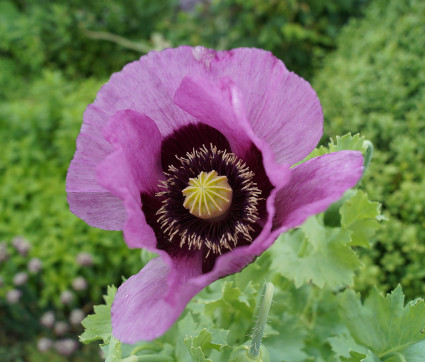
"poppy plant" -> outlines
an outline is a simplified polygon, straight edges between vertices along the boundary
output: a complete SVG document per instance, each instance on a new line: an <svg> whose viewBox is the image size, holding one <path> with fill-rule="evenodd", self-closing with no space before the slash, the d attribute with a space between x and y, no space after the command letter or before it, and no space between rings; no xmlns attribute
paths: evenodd
<svg viewBox="0 0 425 362"><path fill-rule="evenodd" d="M109 230L123 230L125 242L132 248L143 248L159 254L136 275L129 278L118 290L112 306L113 335L124 343L134 343L141 340L151 340L163 334L177 319L191 298L202 289L219 278L239 271L269 247L282 232L299 225L309 216L323 211L359 180L363 169L363 155L356 151L342 151L324 155L291 167L306 157L315 147L323 133L323 115L318 97L308 82L286 69L282 62L266 51L249 48L220 51L183 46L179 48L150 53L127 65L102 87L93 103L87 107L75 154L68 171L66 188L71 211L92 226Z"/></svg>

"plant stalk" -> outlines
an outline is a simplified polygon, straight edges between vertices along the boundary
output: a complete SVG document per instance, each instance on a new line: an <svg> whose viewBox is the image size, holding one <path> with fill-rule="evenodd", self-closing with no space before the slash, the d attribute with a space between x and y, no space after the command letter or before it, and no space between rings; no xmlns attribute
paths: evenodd
<svg viewBox="0 0 425 362"><path fill-rule="evenodd" d="M261 343L262 338L264 330L266 324L272 301L274 290L274 286L271 282L266 282L263 288L263 295L260 306L258 312L258 317L254 329L253 329L251 345L248 353L251 358L257 358L259 354Z"/></svg>

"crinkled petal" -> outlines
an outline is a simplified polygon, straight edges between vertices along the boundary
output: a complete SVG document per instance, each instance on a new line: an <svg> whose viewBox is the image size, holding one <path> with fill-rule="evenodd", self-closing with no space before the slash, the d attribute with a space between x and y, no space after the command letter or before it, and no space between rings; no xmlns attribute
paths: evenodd
<svg viewBox="0 0 425 362"><path fill-rule="evenodd" d="M178 318L191 298L205 286L194 285L186 282L192 277L201 272L199 257L192 260L176 260L174 265L178 265L178 269L173 270L160 258L155 258L148 263L138 274L130 277L118 290L111 308L113 335L122 342L132 344L141 340L152 340L162 335ZM169 276L171 269L173 276Z"/></svg>
<svg viewBox="0 0 425 362"><path fill-rule="evenodd" d="M93 226L108 229L120 229L125 219L125 212L122 202L95 183L94 171L96 167L112 150L109 144L101 138L103 128L117 112L124 110L132 110L146 115L154 120L163 138L186 124L199 122L196 118L190 115L175 104L173 98L184 77L188 76L214 83L227 77L232 79L244 101L246 118L252 131L259 140L268 146L269 151L265 155L266 162L291 165L305 157L315 146L322 134L323 120L321 106L314 91L307 82L287 70L282 62L268 52L258 49L243 48L218 52L200 47L194 48L184 46L174 49L168 49L161 52L152 52L129 64L111 77L110 81L101 88L93 105L89 106L85 114L80 136L77 142L77 151L70 168L67 180L68 199L72 212ZM103 204L106 211L99 214ZM281 173L276 171L277 176Z"/></svg>
<svg viewBox="0 0 425 362"><path fill-rule="evenodd" d="M277 196L275 204L276 210L276 214L273 227L280 233L301 224L310 216L325 211L330 204L338 200L346 190L356 185L362 174L363 170L363 157L360 151L340 151L311 159L293 168L290 181L285 187L279 190Z"/></svg>
<svg viewBox="0 0 425 362"><path fill-rule="evenodd" d="M108 83L104 85L98 93L94 104L110 116L121 110L130 109L145 114L155 121L163 137L167 136L180 127L194 121L194 120L174 104L173 95L185 74L192 72L199 75L202 71L202 65L194 58L190 47L182 47L174 49L167 49L161 52L151 52L143 56L137 61L128 64L119 72L112 75Z"/></svg>
<svg viewBox="0 0 425 362"><path fill-rule="evenodd" d="M76 192L68 191L67 199L71 212L83 220L87 222L90 226L100 228L106 230L121 230L125 222L126 216L126 212L122 201L107 191L103 192L86 192L78 191Z"/></svg>
<svg viewBox="0 0 425 362"><path fill-rule="evenodd" d="M233 82L228 78L223 79L218 83L212 83L202 79L195 79L191 77L185 77L176 92L174 98L177 105L200 121L219 130L226 138L229 142L233 152L237 154L241 157L248 151L252 142L246 130L251 128L244 115L243 105L241 103L241 98Z"/></svg>
<svg viewBox="0 0 425 362"><path fill-rule="evenodd" d="M285 68L284 64L270 53L259 49L243 48L218 52L200 47L193 48L184 46L174 49L168 49L161 52L152 52L129 64L111 77L110 81L101 88L93 105L89 106L84 116L84 122L77 143L77 150L67 177L67 192L71 211L93 226L108 229L122 229L126 213L122 201L95 182L95 170L97 165L114 150L102 137L102 129L118 111L130 110L144 114L154 120L163 138L169 135L182 126L200 121L176 105L173 98L183 79L188 76L214 83L228 77L232 79L244 102L246 119L252 132L269 150L263 154L265 164L291 165L305 157L315 146L322 134L323 118L320 104L315 93L308 83ZM278 184L274 179L282 174L276 167L269 167L268 174L274 185Z"/></svg>
<svg viewBox="0 0 425 362"><path fill-rule="evenodd" d="M163 137L168 135L181 126L198 121L175 105L173 96L185 76L203 79L213 83L227 77L232 79L240 91L245 102L247 119L256 135L269 145L277 162L291 165L301 160L313 150L323 133L323 118L321 106L316 94L308 82L286 69L283 63L267 51L253 48L242 48L219 52L201 47L194 48L184 46L174 49L167 49L161 52L151 52L135 62L126 65L122 71L114 74L106 85L100 90L94 103L97 107L110 116L121 110L129 109L145 114L155 121Z"/></svg>
<svg viewBox="0 0 425 362"><path fill-rule="evenodd" d="M155 124L148 116L132 111L122 111L115 114L104 130L104 137L115 149L97 166L96 173L98 183L117 197L123 200L127 215L124 230L125 239L130 247L146 247L152 250L156 247L156 240L153 230L147 223L141 208L141 192L154 193L157 188L159 180L164 179L160 162L161 136Z"/></svg>
<svg viewBox="0 0 425 362"><path fill-rule="evenodd" d="M280 165L275 162L273 153L268 145L262 140L257 137L252 130L251 126L246 117L244 101L242 94L233 81L229 78L224 78L215 84L202 79L196 79L192 77L185 77L177 90L174 98L177 105L196 118L200 121L219 130L226 138L229 142L233 152L243 159L253 143L260 150L263 156L263 161L266 172L272 184L281 186L289 180L289 166L285 165Z"/></svg>
<svg viewBox="0 0 425 362"><path fill-rule="evenodd" d="M87 222L91 226L97 227L108 230L120 230L124 223L126 216L125 208L121 199L113 195L99 184L96 179L95 170L97 166L114 148L105 140L100 128L107 117L104 113L91 104L86 110L84 114L84 122L77 140L77 149L68 171L66 182L67 197L71 212Z"/></svg>
<svg viewBox="0 0 425 362"><path fill-rule="evenodd" d="M317 95L309 83L294 73L288 71L282 61L278 59L268 52L257 49L240 48L233 51L222 63L222 67L226 69L225 74L220 76L230 76L241 91L246 105L246 114L255 134L267 144L273 152L276 163L293 165L304 158L315 148L323 133L323 114L321 105Z"/></svg>

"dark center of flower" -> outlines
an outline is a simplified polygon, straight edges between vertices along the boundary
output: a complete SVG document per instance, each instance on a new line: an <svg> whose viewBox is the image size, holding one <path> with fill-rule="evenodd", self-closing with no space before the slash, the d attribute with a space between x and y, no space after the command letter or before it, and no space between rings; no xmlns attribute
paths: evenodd
<svg viewBox="0 0 425 362"><path fill-rule="evenodd" d="M219 255L227 252L236 247L247 246L258 236L265 225L268 216L266 201L273 188L264 169L261 152L252 144L242 159L232 153L230 144L218 130L202 123L184 125L163 140L161 148L161 167L167 178L160 186L163 191L155 194L145 192L141 193L142 206L146 221L152 227L157 240L157 248L165 251L171 256L181 258L190 258L195 255L202 255L202 272L206 273L212 270ZM228 203L212 193L213 198L219 208L207 197L208 190L216 192L231 202ZM204 195L207 201L195 198L197 183L202 189L199 196ZM231 194L227 194L228 190L217 191L210 186L220 186L231 189ZM187 189L194 186L196 189Z"/></svg>
<svg viewBox="0 0 425 362"><path fill-rule="evenodd" d="M209 148L204 145L198 149L194 149L183 157L176 156L178 163L170 165L165 173L168 179L159 186L165 190L156 194L161 201L162 205L156 213L158 217L157 221L162 232L167 235L170 243L178 242L180 248L200 250L205 247L209 250L203 255L207 258L211 252L215 254L220 254L225 250L230 250L237 246L240 241L245 245L252 240L253 227L259 218L257 206L260 199L261 191L253 180L254 174L245 163L234 154L224 150L218 150L214 145L210 144Z"/></svg>

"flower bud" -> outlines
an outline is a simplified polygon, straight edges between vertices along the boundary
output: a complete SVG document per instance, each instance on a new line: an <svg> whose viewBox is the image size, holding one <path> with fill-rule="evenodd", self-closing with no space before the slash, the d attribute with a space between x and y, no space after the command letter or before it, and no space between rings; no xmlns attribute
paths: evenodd
<svg viewBox="0 0 425 362"><path fill-rule="evenodd" d="M69 356L73 354L73 353L78 347L78 345L76 341L72 339L68 338L66 339L60 340L56 342L55 342L54 346L56 351L60 354L65 356Z"/></svg>
<svg viewBox="0 0 425 362"><path fill-rule="evenodd" d="M249 349L250 349L249 345L241 345L233 350L230 356L229 361L230 362L247 362L251 361L262 362L270 362L270 359L268 351L262 344L260 347L258 356L254 357L249 353Z"/></svg>
<svg viewBox="0 0 425 362"><path fill-rule="evenodd" d="M15 274L13 278L13 283L17 286L21 286L25 284L28 280L28 276L27 273L23 272L18 272L20 273Z"/></svg>
<svg viewBox="0 0 425 362"><path fill-rule="evenodd" d="M52 346L52 342L49 338L43 337L39 339L37 343L37 347L40 352L44 352L48 351L51 347Z"/></svg>
<svg viewBox="0 0 425 362"><path fill-rule="evenodd" d="M40 324L47 328L52 328L54 324L55 320L55 316L53 311L46 311L48 312L44 313L40 319Z"/></svg>
<svg viewBox="0 0 425 362"><path fill-rule="evenodd" d="M55 323L54 327L54 331L55 335L59 336L63 336L69 329L69 327L67 323L63 321L59 321Z"/></svg>
<svg viewBox="0 0 425 362"><path fill-rule="evenodd" d="M66 290L61 293L60 298L61 302L65 305L70 305L73 300L74 296L75 295L71 292L72 291Z"/></svg>
<svg viewBox="0 0 425 362"><path fill-rule="evenodd" d="M82 277L76 277L72 282L72 286L75 291L83 291L87 289L87 281Z"/></svg>
<svg viewBox="0 0 425 362"><path fill-rule="evenodd" d="M38 273L41 269L42 267L42 263L40 259L36 258L32 258L29 262L27 267L30 272L36 274L34 273Z"/></svg>
<svg viewBox="0 0 425 362"><path fill-rule="evenodd" d="M69 319L70 323L74 326L79 326L84 318L85 318L85 316L84 312L80 309L74 309L73 311L72 309Z"/></svg>
<svg viewBox="0 0 425 362"><path fill-rule="evenodd" d="M31 247L30 243L27 240L20 236L18 236L12 239L12 243L13 247L18 251L18 253L25 257L28 253Z"/></svg>
<svg viewBox="0 0 425 362"><path fill-rule="evenodd" d="M81 266L91 266L93 263L93 259L91 254L87 252L81 252L77 255L76 259L77 263Z"/></svg>
<svg viewBox="0 0 425 362"><path fill-rule="evenodd" d="M7 292L6 299L9 304L13 304L18 303L22 295L22 293L21 291L16 289L12 289Z"/></svg>

